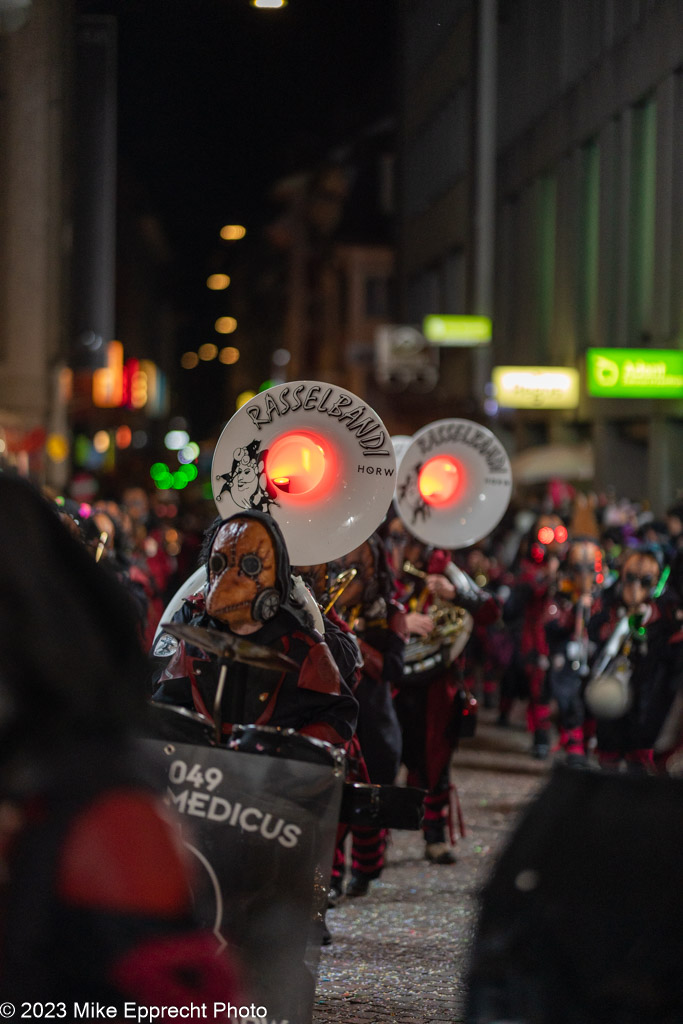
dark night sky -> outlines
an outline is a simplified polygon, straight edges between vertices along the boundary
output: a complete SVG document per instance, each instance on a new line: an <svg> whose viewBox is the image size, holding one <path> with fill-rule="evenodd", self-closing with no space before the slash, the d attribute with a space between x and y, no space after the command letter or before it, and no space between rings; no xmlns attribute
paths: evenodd
<svg viewBox="0 0 683 1024"><path fill-rule="evenodd" d="M291 0L283 10L254 10L246 0L123 0L113 8L119 19L119 136L122 163L147 186L150 202L161 216L173 240L198 248L226 222L257 224L265 218L263 201L269 184L283 174L310 165L334 144L352 137L358 126L393 109L393 68L398 0Z"/></svg>
<svg viewBox="0 0 683 1024"><path fill-rule="evenodd" d="M205 341L219 341L213 327L215 315L237 314L238 288L249 290L246 301L260 303L255 282L260 272L263 229L280 211L267 200L270 186L285 175L314 167L336 146L352 141L362 128L393 113L395 104L395 59L399 0L291 0L282 10L258 10L246 0L76 0L79 12L116 15L118 28L118 113L120 217L152 213L161 222L173 256L165 284L181 319L174 359ZM176 369L175 407L183 406L197 431L207 434L216 429L216 408L223 421L230 413L220 390L227 371L211 362L189 373ZM241 365L258 383L268 374L269 359L247 316L229 343L241 345ZM227 300L206 288L206 275L220 269L234 276ZM225 223L245 224L249 237L242 243L223 243L218 233ZM119 278L124 278L125 244L119 243ZM278 329L261 328L261 337L276 338Z"/></svg>

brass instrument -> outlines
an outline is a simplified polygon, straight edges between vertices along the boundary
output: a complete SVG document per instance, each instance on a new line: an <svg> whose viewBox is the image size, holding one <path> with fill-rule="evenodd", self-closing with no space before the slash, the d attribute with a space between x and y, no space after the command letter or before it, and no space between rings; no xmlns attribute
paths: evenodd
<svg viewBox="0 0 683 1024"><path fill-rule="evenodd" d="M431 633L426 637L413 637L407 643L405 653L405 674L409 676L413 674L417 676L436 667L447 667L460 655L470 637L473 625L472 616L467 610L428 592L426 586L418 599L418 609L431 617L434 625ZM426 579L428 574L406 560L403 565L403 572L421 579ZM431 595L431 603L425 610L424 606Z"/></svg>
<svg viewBox="0 0 683 1024"><path fill-rule="evenodd" d="M632 639L629 618L625 615L619 622L604 646L593 667L592 673L584 694L584 698L591 713L597 718L612 719L621 717L629 709L632 699L630 681L632 670L629 655Z"/></svg>
<svg viewBox="0 0 683 1024"><path fill-rule="evenodd" d="M334 583L329 587L328 596L328 601L324 609L324 613L327 614L341 595L358 574L358 570L354 567L343 570L339 573L335 579Z"/></svg>

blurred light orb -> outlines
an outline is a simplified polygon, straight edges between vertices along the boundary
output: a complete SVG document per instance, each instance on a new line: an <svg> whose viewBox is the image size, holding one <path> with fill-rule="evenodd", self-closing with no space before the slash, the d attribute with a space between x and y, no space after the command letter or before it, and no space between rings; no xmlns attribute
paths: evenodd
<svg viewBox="0 0 683 1024"><path fill-rule="evenodd" d="M255 397L256 392L252 390L245 390L238 395L236 401L236 409L238 410L244 405Z"/></svg>
<svg viewBox="0 0 683 1024"><path fill-rule="evenodd" d="M199 361L199 357L197 353L193 352L185 352L181 358L180 362L182 367L186 369L191 369L196 367Z"/></svg>
<svg viewBox="0 0 683 1024"><path fill-rule="evenodd" d="M49 458L56 463L61 463L65 461L69 453L69 443L67 438L63 435L54 433L49 435L46 441L46 451Z"/></svg>
<svg viewBox="0 0 683 1024"><path fill-rule="evenodd" d="M288 0L250 0L250 5L258 9L279 9L285 7L287 4Z"/></svg>
<svg viewBox="0 0 683 1024"><path fill-rule="evenodd" d="M94 449L99 455L107 452L110 446L110 441L111 441L109 433L105 430L100 430L95 433L92 444Z"/></svg>
<svg viewBox="0 0 683 1024"><path fill-rule="evenodd" d="M130 427L126 425L121 425L116 429L115 438L116 446L120 449L127 449L131 444L133 435Z"/></svg>
<svg viewBox="0 0 683 1024"><path fill-rule="evenodd" d="M231 365L237 362L239 359L240 354L238 348L227 346L221 349L218 357L220 362L226 365Z"/></svg>
<svg viewBox="0 0 683 1024"><path fill-rule="evenodd" d="M199 447L195 442L191 442L179 450L177 454L178 460L181 464L186 465L193 463L199 454Z"/></svg>
<svg viewBox="0 0 683 1024"><path fill-rule="evenodd" d="M224 225L220 231L220 236L222 239L232 241L242 239L246 234L246 228L241 225Z"/></svg>
<svg viewBox="0 0 683 1024"><path fill-rule="evenodd" d="M290 362L291 356L290 352L283 348L278 348L273 353L271 358L274 365L279 366L285 366Z"/></svg>
<svg viewBox="0 0 683 1024"><path fill-rule="evenodd" d="M170 474L169 468L166 463L157 462L152 465L149 471L151 478L156 481L161 479Z"/></svg>
<svg viewBox="0 0 683 1024"><path fill-rule="evenodd" d="M234 332L238 326L235 317L225 316L223 317L219 317L215 322L215 330L221 334L229 334Z"/></svg>
<svg viewBox="0 0 683 1024"><path fill-rule="evenodd" d="M198 353L199 358L203 361L210 361L217 357L218 351L218 347L212 343L206 343L199 346Z"/></svg>
<svg viewBox="0 0 683 1024"><path fill-rule="evenodd" d="M165 447L169 450L179 450L183 448L188 444L190 439L189 435L186 431L178 430L172 430L165 435L164 442Z"/></svg>
<svg viewBox="0 0 683 1024"><path fill-rule="evenodd" d="M230 284L230 278L227 274L221 273L213 273L207 279L207 287L212 290L225 290Z"/></svg>
<svg viewBox="0 0 683 1024"><path fill-rule="evenodd" d="M137 430L133 432L132 441L132 447L136 449L141 449L145 447L148 441L148 434L143 430Z"/></svg>

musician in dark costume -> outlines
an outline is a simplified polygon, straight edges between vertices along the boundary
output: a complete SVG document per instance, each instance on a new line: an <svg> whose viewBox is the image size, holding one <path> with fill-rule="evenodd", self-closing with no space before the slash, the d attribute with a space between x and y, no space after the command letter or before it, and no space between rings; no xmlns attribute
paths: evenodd
<svg viewBox="0 0 683 1024"><path fill-rule="evenodd" d="M124 1001L181 1007L200 1001L239 1001L235 973L210 932L200 930L194 919L188 867L177 830L152 783L134 735L144 729L146 660L139 647L135 619L120 584L90 557L59 520L57 513L28 483L0 474L0 885L0 993L3 1001L53 1002L66 1004L68 1015L75 1000L117 1005L121 1018Z"/></svg>
<svg viewBox="0 0 683 1024"><path fill-rule="evenodd" d="M629 675L630 705L622 715L614 719L599 718L597 725L597 755L602 769L615 771L623 762L631 773L654 771L654 746L682 680L681 647L683 637L675 622L664 613L654 596L660 573L658 557L654 550L636 550L627 553L621 567L619 583L604 594L588 624L589 634L601 648L607 642L619 623L627 616L630 628L621 652L626 661L626 670Z"/></svg>
<svg viewBox="0 0 683 1024"><path fill-rule="evenodd" d="M548 641L545 630L544 615L548 597L553 589L558 567L567 550L568 531L560 517L554 514L543 514L537 519L529 533L522 542L518 564L511 569L510 592L503 608L503 620L508 626L515 641L514 652L501 680L500 724L507 724L514 699L522 697L527 700L527 727L532 736L532 755L539 759L546 759L550 752L550 710Z"/></svg>
<svg viewBox="0 0 683 1024"><path fill-rule="evenodd" d="M277 671L231 660L219 708L214 707L222 666L218 658L199 649L185 639L175 640L163 633L153 649L157 664L154 700L191 708L214 720L217 712L221 722L214 722L227 739L234 724L268 725L294 729L303 735L343 745L353 735L358 707L320 634L311 627L308 612L292 599L292 576L286 546L277 523L266 513L247 509L224 520L217 520L206 534L207 589L187 600L173 619L275 650L293 661L291 669Z"/></svg>
<svg viewBox="0 0 683 1024"><path fill-rule="evenodd" d="M592 647L587 628L592 608L604 582L603 552L592 538L575 537L571 540L566 558L559 569L557 586L547 599L544 615L544 621L549 657L548 680L549 693L556 702L561 746L566 755L566 764L580 768L587 765L587 743L592 728L585 731L592 721L586 714L583 692L589 671L589 663Z"/></svg>
<svg viewBox="0 0 683 1024"><path fill-rule="evenodd" d="M408 674L404 671L396 697L396 709L402 726L403 742L403 760L408 770L408 783L426 790L423 827L426 859L435 864L452 864L457 860L452 849L455 839L451 802L450 764L452 753L458 746L461 724L461 706L457 698L463 687L458 663L449 664L447 652L434 658L434 670ZM434 620L427 612L436 599L462 607L484 624L495 620L501 614L495 599L481 591L463 574L467 594L444 575L452 563L448 552L423 545L409 534L400 518L394 516L389 518L383 531L391 566L396 578L396 598L408 608L405 624L408 633L426 638L434 631ZM425 575L426 601L419 600L420 608L414 607L417 590L414 578L402 571L406 560ZM461 833L465 825L459 813Z"/></svg>
<svg viewBox="0 0 683 1024"><path fill-rule="evenodd" d="M363 664L353 692L359 704L357 735L367 775L362 781L390 785L394 783L401 761L401 727L394 707L393 696L402 676L405 641L404 612L392 599L393 584L382 542L377 534L373 534L365 543L327 567L333 583L339 573L355 570L356 576L341 592L334 606L358 639ZM352 825L351 875L345 890L347 896L356 897L366 895L371 881L379 877L383 868L388 831ZM346 830L342 830L336 849L331 882L332 898L342 892L345 869L344 842Z"/></svg>

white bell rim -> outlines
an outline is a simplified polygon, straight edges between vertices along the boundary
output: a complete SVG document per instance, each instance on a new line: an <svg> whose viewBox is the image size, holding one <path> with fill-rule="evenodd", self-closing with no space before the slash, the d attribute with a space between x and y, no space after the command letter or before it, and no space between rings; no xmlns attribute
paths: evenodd
<svg viewBox="0 0 683 1024"><path fill-rule="evenodd" d="M325 382L304 380L283 383L258 394L236 412L223 429L214 452L211 474L213 495L219 515L226 518L246 508L259 508L272 516L283 533L292 565L317 564L345 555L367 539L384 519L393 497L396 474L396 459L390 435L376 412L354 393ZM324 452L322 478L306 493L286 493L277 488L267 471L268 451L288 434L304 434ZM235 477L236 473L247 481L244 486Z"/></svg>
<svg viewBox="0 0 683 1024"><path fill-rule="evenodd" d="M423 543L446 549L466 548L491 533L503 517L510 501L512 485L510 460L501 442L489 429L473 421L453 418L434 421L417 431L402 457L397 471L395 503L400 517L410 533ZM459 468L458 486L452 500L442 505L429 505L420 495L417 485L419 474L426 463L435 456L448 456Z"/></svg>
<svg viewBox="0 0 683 1024"><path fill-rule="evenodd" d="M181 585L169 601L164 610L157 625L152 646L152 648L163 631L162 624L171 622L175 614L179 611L186 599L199 592L205 586L207 575L206 565L202 565ZM300 576L292 574L292 590L295 595L303 604L313 620L314 626L323 635L325 631L324 622L318 603L315 598Z"/></svg>

